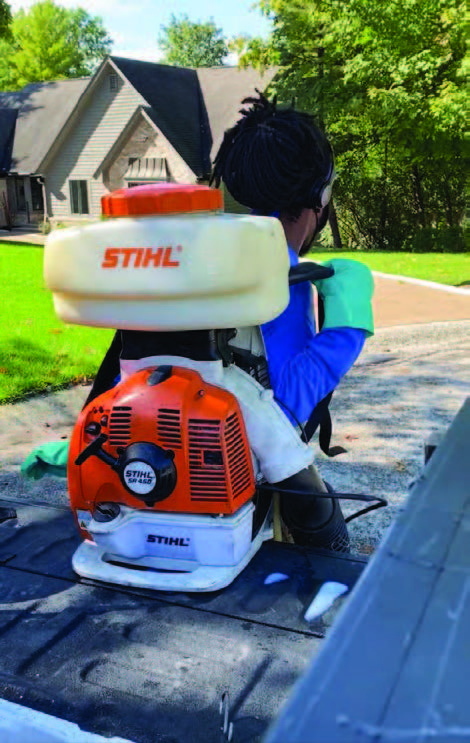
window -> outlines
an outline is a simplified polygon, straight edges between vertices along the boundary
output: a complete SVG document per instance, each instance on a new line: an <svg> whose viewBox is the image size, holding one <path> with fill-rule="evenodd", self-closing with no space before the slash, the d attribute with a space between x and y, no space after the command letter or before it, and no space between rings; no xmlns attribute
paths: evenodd
<svg viewBox="0 0 470 743"><path fill-rule="evenodd" d="M71 210L72 214L89 214L88 194L87 187L87 181L83 180L69 180L70 190Z"/></svg>
<svg viewBox="0 0 470 743"><path fill-rule="evenodd" d="M127 182L128 187L153 183L171 182L172 179L166 158L141 158L132 157L128 159L129 166L122 179Z"/></svg>
<svg viewBox="0 0 470 743"><path fill-rule="evenodd" d="M112 91L117 91L119 86L118 76L115 74L113 74L109 76L109 90Z"/></svg>

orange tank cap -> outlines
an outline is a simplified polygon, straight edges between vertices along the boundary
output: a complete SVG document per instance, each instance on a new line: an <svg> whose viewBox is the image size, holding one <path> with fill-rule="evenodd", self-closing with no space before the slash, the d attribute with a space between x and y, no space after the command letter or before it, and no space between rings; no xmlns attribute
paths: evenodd
<svg viewBox="0 0 470 743"><path fill-rule="evenodd" d="M102 215L111 217L146 216L197 212L204 211L214 211L223 209L223 196L220 190L201 185L168 183L150 184L117 190L108 195L102 197Z"/></svg>

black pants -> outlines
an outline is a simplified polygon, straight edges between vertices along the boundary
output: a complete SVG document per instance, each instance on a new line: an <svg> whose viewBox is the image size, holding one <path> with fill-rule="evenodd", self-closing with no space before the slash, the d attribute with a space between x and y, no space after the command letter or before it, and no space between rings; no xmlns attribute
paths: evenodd
<svg viewBox="0 0 470 743"><path fill-rule="evenodd" d="M281 496L281 515L293 538L295 543L304 546L341 552L349 552L349 538L345 521L338 499L317 495L318 491L317 478L310 469L306 469L279 484ZM296 492L282 492L283 488ZM332 492L331 488L327 485L328 490Z"/></svg>

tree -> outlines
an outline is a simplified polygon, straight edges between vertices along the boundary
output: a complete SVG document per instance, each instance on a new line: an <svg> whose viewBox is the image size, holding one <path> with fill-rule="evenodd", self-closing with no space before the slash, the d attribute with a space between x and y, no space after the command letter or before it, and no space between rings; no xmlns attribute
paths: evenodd
<svg viewBox="0 0 470 743"><path fill-rule="evenodd" d="M8 36L9 32L9 28L12 20L10 7L5 0L0 0L0 38Z"/></svg>
<svg viewBox="0 0 470 743"><path fill-rule="evenodd" d="M279 73L274 87L282 98L290 101L294 94L300 106L314 113L331 138L336 154L339 179L335 189L343 231L350 241L381 248L418 247L463 247L464 179L468 160L465 148L465 122L468 117L468 93L465 88L464 66L466 61L464 3L458 0L390 0L385 4L362 0L261 0L261 10L272 18L275 30L267 43L250 43L241 59L242 64L279 65Z"/></svg>
<svg viewBox="0 0 470 743"><path fill-rule="evenodd" d="M0 52L0 90L19 89L28 83L86 76L92 73L103 58L110 52L111 40L99 17L90 17L85 10L79 8L71 10L57 5L51 0L44 0L33 5L29 11L20 10L14 16L11 24L9 40L2 40Z"/></svg>
<svg viewBox="0 0 470 743"><path fill-rule="evenodd" d="M111 38L106 30L100 17L96 16L90 16L83 8L79 7L70 12L72 21L71 38L75 39L75 42L80 53L77 70L77 76L94 74L93 73L101 63L104 57L110 54L112 46L112 42Z"/></svg>
<svg viewBox="0 0 470 743"><path fill-rule="evenodd" d="M222 30L217 28L213 20L206 22L191 22L186 14L178 18L172 14L169 26L162 26L162 32L158 40L159 45L165 54L164 62L171 65L196 68L205 67L222 66L229 50L222 34Z"/></svg>

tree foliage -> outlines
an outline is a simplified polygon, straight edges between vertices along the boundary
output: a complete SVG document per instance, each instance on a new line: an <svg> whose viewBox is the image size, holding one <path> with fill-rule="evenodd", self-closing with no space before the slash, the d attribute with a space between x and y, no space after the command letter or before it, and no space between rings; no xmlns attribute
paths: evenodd
<svg viewBox="0 0 470 743"><path fill-rule="evenodd" d="M461 228L464 212L464 185L468 156L465 137L465 123L468 118L468 92L465 86L465 68L468 64L465 42L465 5L459 0L388 0L387 4L364 0L262 0L259 7L273 19L274 31L267 43L257 39L246 43L240 64L276 65L280 68L274 87L282 99L290 101L294 94L299 106L314 112L332 140L337 158L338 181L335 190L342 229L350 241L386 249L463 248Z"/></svg>
<svg viewBox="0 0 470 743"><path fill-rule="evenodd" d="M4 37L9 35L9 30L12 18L11 13L11 9L8 3L4 0L0 0L0 38L4 38Z"/></svg>
<svg viewBox="0 0 470 743"><path fill-rule="evenodd" d="M112 40L109 34L104 27L102 20L99 16L90 16L82 7L78 7L70 11L72 20L71 33L71 38L75 40L77 51L78 49L77 70L77 75L88 75L93 73L101 63L104 58L111 53L112 44Z"/></svg>
<svg viewBox="0 0 470 743"><path fill-rule="evenodd" d="M0 89L5 90L19 89L28 83L86 76L92 73L104 57L111 51L111 40L99 17L92 17L82 8L68 9L56 4L51 0L35 3L28 11L20 10L13 16L9 38L0 41Z"/></svg>
<svg viewBox="0 0 470 743"><path fill-rule="evenodd" d="M206 22L192 22L186 14L179 17L172 15L168 26L162 26L162 32L158 40L159 45L165 55L164 61L168 64L177 66L198 68L205 67L222 66L228 53L228 48L221 29L217 28L213 20Z"/></svg>

